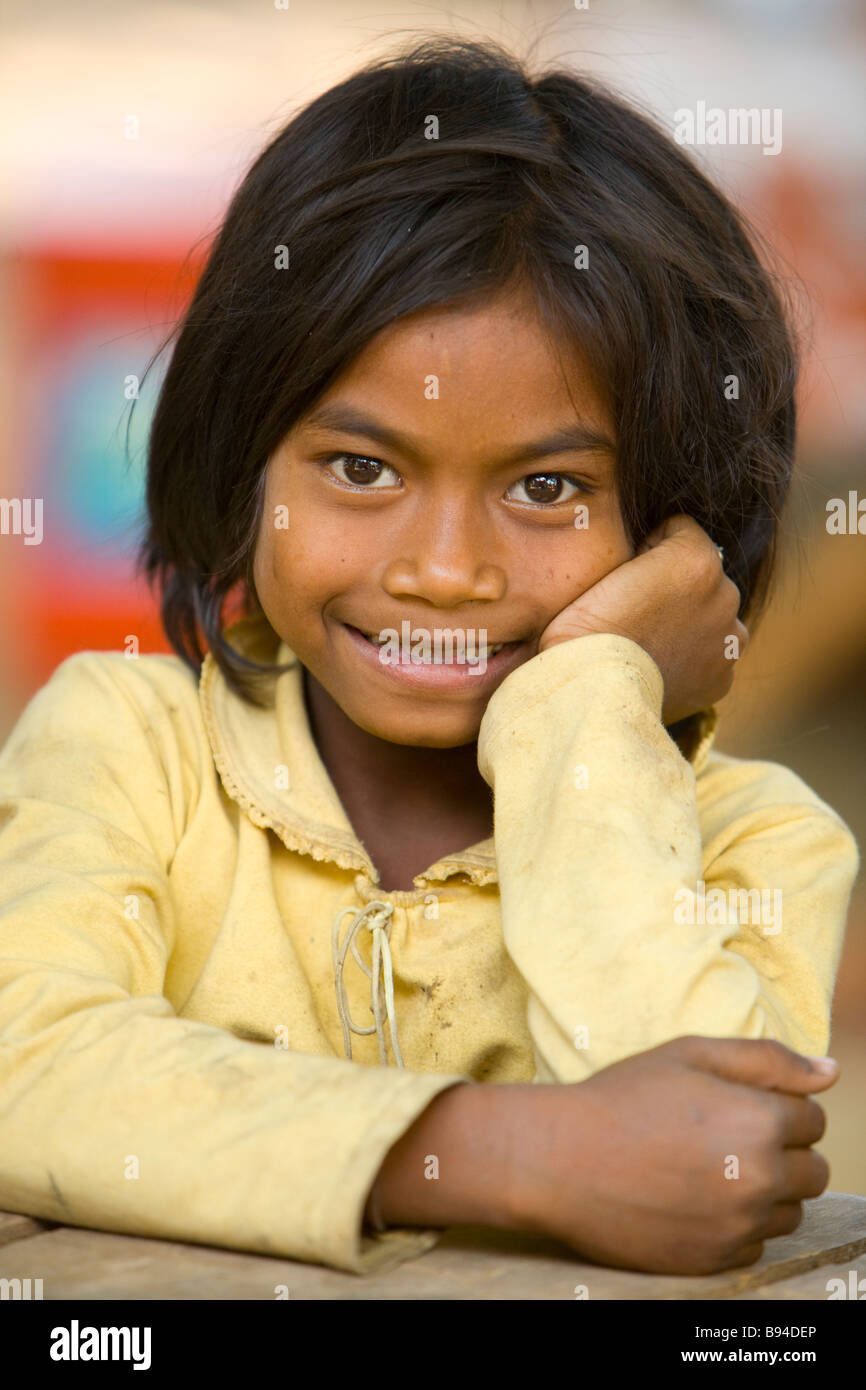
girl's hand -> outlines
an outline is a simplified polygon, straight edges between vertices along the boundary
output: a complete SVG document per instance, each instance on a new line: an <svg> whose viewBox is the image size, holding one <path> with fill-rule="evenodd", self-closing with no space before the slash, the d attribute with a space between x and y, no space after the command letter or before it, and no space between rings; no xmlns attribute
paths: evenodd
<svg viewBox="0 0 866 1390"><path fill-rule="evenodd" d="M737 637L736 653L741 656L749 641L748 629L738 619L740 592L724 572L717 547L692 517L680 513L668 519L647 537L636 556L615 568L563 610L548 625L540 637L538 652L575 637L606 632L630 638L643 648L657 664L664 680L662 723L669 725L712 705L728 694L734 678L734 658L725 653L731 637Z"/></svg>
<svg viewBox="0 0 866 1390"><path fill-rule="evenodd" d="M524 1219L517 1227L562 1240L587 1258L610 1266L669 1274L701 1275L755 1262L767 1239L792 1232L802 1220L802 1201L819 1196L829 1180L828 1162L810 1147L824 1136L825 1112L809 1095L833 1085L839 1072L818 1073L808 1059L776 1041L687 1036L612 1064L578 1084L535 1086L521 1118L526 1139L513 1150L513 1174Z"/></svg>

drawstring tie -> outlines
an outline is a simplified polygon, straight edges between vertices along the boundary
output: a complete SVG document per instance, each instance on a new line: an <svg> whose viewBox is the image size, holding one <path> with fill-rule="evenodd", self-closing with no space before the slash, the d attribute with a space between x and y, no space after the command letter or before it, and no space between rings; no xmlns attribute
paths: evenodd
<svg viewBox="0 0 866 1390"><path fill-rule="evenodd" d="M404 1066L397 1035L392 962L389 941L393 905L374 899L358 911L349 906L339 911L332 927L332 944L338 1012L342 1027L345 1053L348 1059L352 1059L351 1031L363 1036L377 1033L381 1064L387 1066L388 1062L380 990L380 969L384 977L385 1010L397 1066ZM343 974L347 954L350 949L358 965L371 981L371 996L374 1025L364 1028L358 1026L351 1018ZM373 933L372 970L367 967L357 951L356 936L364 925ZM355 911L354 919L342 944L339 939L342 917Z"/></svg>

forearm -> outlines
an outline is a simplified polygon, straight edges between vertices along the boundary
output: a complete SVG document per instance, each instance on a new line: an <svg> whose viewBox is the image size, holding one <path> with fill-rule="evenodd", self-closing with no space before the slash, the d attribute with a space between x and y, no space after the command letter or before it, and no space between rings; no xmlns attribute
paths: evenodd
<svg viewBox="0 0 866 1390"><path fill-rule="evenodd" d="M377 1215L383 1224L424 1226L481 1225L503 1229L520 1229L523 1225L519 1184L521 1136L526 1132L525 1111L538 1087L526 1085L471 1085L465 1082L439 1094L386 1155L368 1200L365 1217L375 1227Z"/></svg>
<svg viewBox="0 0 866 1390"><path fill-rule="evenodd" d="M495 791L495 829L503 935L507 952L528 986L527 1016L539 1082L579 1082L619 1060L679 1035L775 1039L807 1055L826 1052L832 988L858 855L853 838L835 814L790 771L775 765L732 761L716 768L702 785L661 724L658 672L635 644L610 635L583 638L551 648L511 674L491 698L479 734L479 767ZM704 911L703 892L711 894L712 910Z"/></svg>

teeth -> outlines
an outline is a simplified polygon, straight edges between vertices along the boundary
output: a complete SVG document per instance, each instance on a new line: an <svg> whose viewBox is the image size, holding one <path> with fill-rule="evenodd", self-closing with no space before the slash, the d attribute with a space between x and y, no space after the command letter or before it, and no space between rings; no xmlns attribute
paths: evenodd
<svg viewBox="0 0 866 1390"><path fill-rule="evenodd" d="M390 639L386 638L380 638L376 633L364 633L365 637L374 645L381 646ZM507 643L498 643L487 648L486 655L491 657L496 655Z"/></svg>

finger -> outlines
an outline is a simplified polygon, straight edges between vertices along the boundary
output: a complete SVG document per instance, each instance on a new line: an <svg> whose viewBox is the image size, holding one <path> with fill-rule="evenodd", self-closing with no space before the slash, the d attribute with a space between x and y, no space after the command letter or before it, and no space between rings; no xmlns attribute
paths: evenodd
<svg viewBox="0 0 866 1390"><path fill-rule="evenodd" d="M830 1172L829 1164L822 1154L812 1149L792 1149L783 1150L780 1167L780 1176L775 1192L777 1200L784 1202L812 1199L821 1195L829 1182Z"/></svg>
<svg viewBox="0 0 866 1390"><path fill-rule="evenodd" d="M703 537L709 538L693 517L685 513L677 513L668 517L652 532L650 536L658 536L659 541L682 537L692 539Z"/></svg>
<svg viewBox="0 0 866 1390"><path fill-rule="evenodd" d="M696 533L706 534L695 519L690 514L683 512L669 514L661 524L661 528L669 534L675 534L681 531L688 531Z"/></svg>
<svg viewBox="0 0 866 1390"><path fill-rule="evenodd" d="M747 627L737 618L734 625L735 633L738 640L740 655L744 652L748 646L750 641L750 633Z"/></svg>
<svg viewBox="0 0 866 1390"><path fill-rule="evenodd" d="M714 1038L692 1035L676 1040L686 1061L727 1080L795 1094L804 1094L825 1089L839 1077L838 1067L829 1072L814 1069L810 1059L773 1039Z"/></svg>
<svg viewBox="0 0 866 1390"><path fill-rule="evenodd" d="M774 1102L780 1125L783 1144L787 1148L805 1148L820 1141L826 1131L826 1114L819 1103L807 1097L780 1093L768 1098Z"/></svg>
<svg viewBox="0 0 866 1390"><path fill-rule="evenodd" d="M638 554L643 553L656 547L671 534L670 527L674 518L668 518L650 531L646 536L638 548Z"/></svg>
<svg viewBox="0 0 866 1390"><path fill-rule="evenodd" d="M803 1216L802 1202L778 1202L774 1204L765 1222L759 1225L754 1234L762 1241L784 1235L791 1234L801 1224Z"/></svg>
<svg viewBox="0 0 866 1390"><path fill-rule="evenodd" d="M720 611L724 612L726 621L729 625L729 631L736 631L740 637L740 628L744 634L746 630L739 617L742 601L740 591L730 578L722 572L717 572L714 580L716 600Z"/></svg>
<svg viewBox="0 0 866 1390"><path fill-rule="evenodd" d="M730 1269L753 1264L760 1259L763 1253L763 1243L753 1243L742 1247L736 1251L726 1260L717 1265L718 1270Z"/></svg>

